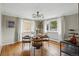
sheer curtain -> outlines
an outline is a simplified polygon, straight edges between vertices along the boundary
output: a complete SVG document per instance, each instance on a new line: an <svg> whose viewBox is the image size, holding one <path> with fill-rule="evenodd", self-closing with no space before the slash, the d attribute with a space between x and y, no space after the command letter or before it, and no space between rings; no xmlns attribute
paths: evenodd
<svg viewBox="0 0 79 59"><path fill-rule="evenodd" d="M19 38L21 42L23 36L30 35L31 36L35 35L35 22L31 20L32 21L24 19L20 19L19 26L19 35L20 33Z"/></svg>

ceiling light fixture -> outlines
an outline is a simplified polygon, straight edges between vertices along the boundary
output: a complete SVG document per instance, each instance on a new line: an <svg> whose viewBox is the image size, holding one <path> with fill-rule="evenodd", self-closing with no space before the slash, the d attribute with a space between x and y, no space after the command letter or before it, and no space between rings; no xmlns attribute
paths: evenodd
<svg viewBox="0 0 79 59"><path fill-rule="evenodd" d="M38 11L37 12L32 14L32 17L35 19L39 19L39 20L44 18L44 15L42 14Z"/></svg>

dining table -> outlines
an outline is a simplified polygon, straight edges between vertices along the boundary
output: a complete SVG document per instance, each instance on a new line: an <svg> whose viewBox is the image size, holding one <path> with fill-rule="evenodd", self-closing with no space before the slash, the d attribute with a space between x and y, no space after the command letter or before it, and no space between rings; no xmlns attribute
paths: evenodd
<svg viewBox="0 0 79 59"><path fill-rule="evenodd" d="M34 46L34 56L35 54L35 50L37 49L41 49L39 48L43 47L43 43L46 42L48 43L48 47L49 45L49 37L46 35L37 35L39 36L34 36L27 40L28 39L23 39L22 42L24 44L29 43L29 47L31 45L33 48Z"/></svg>

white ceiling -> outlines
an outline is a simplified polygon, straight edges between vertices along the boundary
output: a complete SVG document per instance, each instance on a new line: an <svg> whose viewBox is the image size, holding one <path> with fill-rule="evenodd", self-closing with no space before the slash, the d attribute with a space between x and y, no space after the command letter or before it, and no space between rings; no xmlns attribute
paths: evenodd
<svg viewBox="0 0 79 59"><path fill-rule="evenodd" d="M14 16L17 16L23 18L33 19L32 16L33 13L37 10L38 10L42 13L44 14L44 19L55 18L53 17L58 17L66 15L70 15L78 13L78 4L76 3L6 3L2 4L2 14Z"/></svg>

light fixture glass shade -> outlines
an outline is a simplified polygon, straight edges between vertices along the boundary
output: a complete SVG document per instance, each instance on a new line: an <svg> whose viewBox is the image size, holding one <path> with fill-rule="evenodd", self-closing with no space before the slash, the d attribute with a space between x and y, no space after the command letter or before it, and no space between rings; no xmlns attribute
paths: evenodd
<svg viewBox="0 0 79 59"><path fill-rule="evenodd" d="M35 19L43 19L44 17L43 13L42 15L38 10L37 12L32 14L32 17Z"/></svg>

